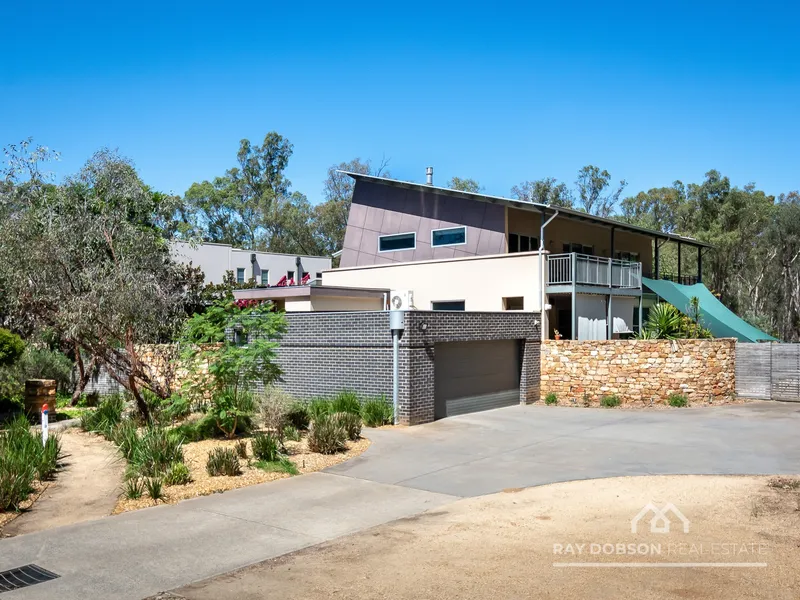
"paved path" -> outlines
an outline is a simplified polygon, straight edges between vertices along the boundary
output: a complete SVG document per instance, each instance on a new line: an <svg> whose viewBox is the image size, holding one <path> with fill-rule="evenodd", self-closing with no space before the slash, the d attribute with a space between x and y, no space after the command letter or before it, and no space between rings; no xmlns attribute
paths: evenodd
<svg viewBox="0 0 800 600"><path fill-rule="evenodd" d="M373 446L361 457L326 471L183 502L0 541L0 571L32 562L63 575L60 579L8 594L3 598L126 598L137 599L452 502L459 497L564 480L656 473L795 473L800 471L800 405L768 403L718 408L643 412L616 410L533 407L517 407L458 417L419 427L394 430L368 430Z"/></svg>

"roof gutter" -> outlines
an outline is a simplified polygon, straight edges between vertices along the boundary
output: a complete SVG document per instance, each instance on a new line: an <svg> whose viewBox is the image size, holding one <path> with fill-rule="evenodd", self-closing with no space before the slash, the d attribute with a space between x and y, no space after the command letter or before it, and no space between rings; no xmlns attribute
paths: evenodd
<svg viewBox="0 0 800 600"><path fill-rule="evenodd" d="M545 290L544 255L543 256L544 248L545 229L550 222L558 216L560 210L556 209L554 213L545 221L543 221L540 228L539 247L539 260L540 282L540 340L545 341L545 318L546 320L545 301L546 297ZM546 212L542 209L542 218L543 220Z"/></svg>

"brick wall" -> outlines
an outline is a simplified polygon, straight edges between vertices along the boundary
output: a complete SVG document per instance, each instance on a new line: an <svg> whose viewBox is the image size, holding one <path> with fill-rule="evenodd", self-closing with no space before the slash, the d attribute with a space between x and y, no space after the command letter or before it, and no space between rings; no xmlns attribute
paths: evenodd
<svg viewBox="0 0 800 600"><path fill-rule="evenodd" d="M353 390L364 396L374 396L385 395L390 398L392 393L392 345L388 312L359 311L355 312L331 312L287 313L288 330L281 340L277 351L278 363L284 371L278 386L295 396L302 399L332 395L344 389Z"/></svg>
<svg viewBox="0 0 800 600"><path fill-rule="evenodd" d="M392 343L388 312L359 311L336 313L286 313L289 326L278 350L278 362L284 372L278 385L296 397L306 399L318 396L329 396L344 389L353 390L364 396L392 395ZM511 339L522 340L520 402L537 401L539 394L539 340L538 313L489 313L410 311L405 314L405 330L400 344L399 361L399 418L404 425L434 421L434 382L435 344L442 342Z"/></svg>
<svg viewBox="0 0 800 600"><path fill-rule="evenodd" d="M608 340L596 341L546 340L541 346L541 394L555 393L561 402L575 401L581 403L586 399L595 402L605 395L617 394L622 402L664 403L671 393L685 394L692 401L712 400L718 401L732 397L735 389L735 339L716 339L712 340Z"/></svg>

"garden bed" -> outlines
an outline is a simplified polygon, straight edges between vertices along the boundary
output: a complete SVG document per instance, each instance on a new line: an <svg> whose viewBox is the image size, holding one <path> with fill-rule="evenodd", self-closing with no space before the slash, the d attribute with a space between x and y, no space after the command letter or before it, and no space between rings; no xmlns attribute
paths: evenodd
<svg viewBox="0 0 800 600"><path fill-rule="evenodd" d="M248 446L248 459L240 460L242 474L235 476L210 476L206 470L206 463L209 453L216 448L235 448L239 440L212 439L183 444L184 462L191 472L192 481L186 485L164 485L164 498L157 503L173 503L192 498L291 477L292 475L286 472L264 470L255 466L256 460L252 458L252 450L250 446L250 438L244 438ZM328 455L309 452L305 436L299 442L287 441L286 447L288 458L296 467L299 474L314 472L345 461L359 455L365 451L371 442L365 438L346 442L347 448L344 452ZM143 496L137 499L120 498L113 514L149 507L155 504L149 496Z"/></svg>

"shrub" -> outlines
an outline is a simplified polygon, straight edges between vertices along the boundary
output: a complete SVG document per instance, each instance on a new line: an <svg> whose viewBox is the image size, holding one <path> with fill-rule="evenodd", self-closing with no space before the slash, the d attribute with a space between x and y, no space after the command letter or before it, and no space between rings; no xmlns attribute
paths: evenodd
<svg viewBox="0 0 800 600"><path fill-rule="evenodd" d="M105 398L94 411L84 413L81 417L80 424L85 431L95 432L104 435L107 439L111 439L115 428L121 422L125 404L124 396L120 394L114 394Z"/></svg>
<svg viewBox="0 0 800 600"><path fill-rule="evenodd" d="M200 419L193 421L185 422L172 430L183 439L189 442L195 442L213 438L219 434L216 422L212 415L206 415Z"/></svg>
<svg viewBox="0 0 800 600"><path fill-rule="evenodd" d="M43 445L38 434L31 432L27 419L21 415L8 424L6 430L0 433L0 510L17 509L33 490L33 483L35 479L43 480L49 478L56 469L61 455L60 439L55 434L49 437L47 443Z"/></svg>
<svg viewBox="0 0 800 600"><path fill-rule="evenodd" d="M313 452L318 452L324 454L333 454L345 449L345 442L347 438L347 432L343 426L339 419L334 418L329 415L322 415L313 420L308 432L308 443L309 449Z"/></svg>
<svg viewBox="0 0 800 600"><path fill-rule="evenodd" d="M346 433L347 439L354 441L360 438L362 423L360 415L347 412L339 412L332 415L332 419L336 420L342 427Z"/></svg>
<svg viewBox="0 0 800 600"><path fill-rule="evenodd" d="M252 394L248 392L231 388L227 388L214 394L209 413L216 423L217 427L226 438L231 439L238 435L247 434L252 430L256 404Z"/></svg>
<svg viewBox="0 0 800 600"><path fill-rule="evenodd" d="M238 440L234 446L238 456L241 458L246 459L248 455L247 452L247 440Z"/></svg>
<svg viewBox="0 0 800 600"><path fill-rule="evenodd" d="M171 421L184 419L191 414L191 402L186 398L177 394L173 394L170 398L166 400L163 412L164 416Z"/></svg>
<svg viewBox="0 0 800 600"><path fill-rule="evenodd" d="M393 423L393 406L387 401L385 397L378 397L365 401L361 408L361 413L364 425L368 427L377 427Z"/></svg>
<svg viewBox="0 0 800 600"><path fill-rule="evenodd" d="M133 477L126 480L123 487L123 494L126 499L135 500L141 498L145 491L145 485L141 478L137 477Z"/></svg>
<svg viewBox="0 0 800 600"><path fill-rule="evenodd" d="M39 349L29 346L21 356L15 368L19 374L20 382L23 387L26 379L51 379L56 381L58 390L63 393L69 393L71 401L73 361L61 352L47 349Z"/></svg>
<svg viewBox="0 0 800 600"><path fill-rule="evenodd" d="M688 399L685 395L674 393L668 396L668 404L673 407L686 407L688 404Z"/></svg>
<svg viewBox="0 0 800 600"><path fill-rule="evenodd" d="M361 409L361 403L356 393L351 391L342 391L337 394L331 402L331 409L333 413L348 413L358 415L360 415Z"/></svg>
<svg viewBox="0 0 800 600"><path fill-rule="evenodd" d="M546 405L554 405L558 403L558 399L556 394L552 392L550 392L545 396L545 400L544 400Z"/></svg>
<svg viewBox="0 0 800 600"><path fill-rule="evenodd" d="M16 510L19 506L29 495L33 490L32 484L35 478L35 467L21 457L12 455L0 457L0 511L11 510Z"/></svg>
<svg viewBox="0 0 800 600"><path fill-rule="evenodd" d="M262 421L265 427L279 434L285 425L289 423L288 416L294 402L291 396L287 393L273 386L268 386L258 399L259 411Z"/></svg>
<svg viewBox="0 0 800 600"><path fill-rule="evenodd" d="M145 486L147 490L149 496L156 502L164 498L163 488L163 484L162 480L158 478L153 477L145 479Z"/></svg>
<svg viewBox="0 0 800 600"><path fill-rule="evenodd" d="M185 485L191 482L192 480L191 474L187 466L181 462L174 463L169 467L164 476L164 483L167 485Z"/></svg>
<svg viewBox="0 0 800 600"><path fill-rule="evenodd" d="M122 455L127 461L131 461L139 445L139 438L137 428L132 419L125 419L114 428L111 437L111 441L115 444Z"/></svg>
<svg viewBox="0 0 800 600"><path fill-rule="evenodd" d="M210 476L237 476L241 474L241 468L238 456L233 448L216 447L210 452L206 464L206 470Z"/></svg>
<svg viewBox="0 0 800 600"><path fill-rule="evenodd" d="M25 350L25 345L21 337L6 329L0 328L0 366L7 366L16 362Z"/></svg>
<svg viewBox="0 0 800 600"><path fill-rule="evenodd" d="M282 439L296 442L301 440L301 436L300 431L295 427L291 425L286 425L283 429L281 433Z"/></svg>
<svg viewBox="0 0 800 600"><path fill-rule="evenodd" d="M274 461L278 459L279 455L279 447L278 440L271 434L258 433L252 438L251 443L253 456L258 460L269 461Z"/></svg>
<svg viewBox="0 0 800 600"><path fill-rule="evenodd" d="M601 398L600 402L601 406L608 408L619 406L621 402L619 397L616 395L608 395Z"/></svg>
<svg viewBox="0 0 800 600"><path fill-rule="evenodd" d="M328 416L334 412L332 404L330 400L322 398L318 398L312 400L308 405L308 411L311 423L321 417Z"/></svg>
<svg viewBox="0 0 800 600"><path fill-rule="evenodd" d="M309 410L307 405L299 402L294 402L287 413L287 423L300 431L306 431L310 424L311 419Z"/></svg>
<svg viewBox="0 0 800 600"><path fill-rule="evenodd" d="M137 441L129 461L135 466L141 475L152 478L162 475L174 463L182 463L184 458L182 445L183 441L175 432L155 426L151 426L145 429Z"/></svg>
<svg viewBox="0 0 800 600"><path fill-rule="evenodd" d="M61 456L61 446L59 437L50 433L47 440L39 452L39 459L36 466L37 478L42 481L49 479L57 469L58 462ZM36 442L39 444L40 442L37 438Z"/></svg>
<svg viewBox="0 0 800 600"><path fill-rule="evenodd" d="M278 461L257 461L253 465L262 470L269 472L283 472L291 475L295 475L299 474L297 467L292 461L285 457L281 457Z"/></svg>

